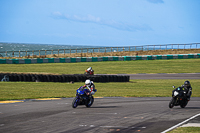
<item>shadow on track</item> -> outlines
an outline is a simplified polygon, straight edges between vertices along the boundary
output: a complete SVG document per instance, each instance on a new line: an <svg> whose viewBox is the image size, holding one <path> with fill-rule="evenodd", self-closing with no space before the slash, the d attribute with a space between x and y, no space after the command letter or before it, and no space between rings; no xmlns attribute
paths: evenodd
<svg viewBox="0 0 200 133"><path fill-rule="evenodd" d="M186 107L184 108L179 107L175 108L172 109L178 109L182 110L187 109L200 109L200 107Z"/></svg>
<svg viewBox="0 0 200 133"><path fill-rule="evenodd" d="M200 107L185 107L185 109L200 109Z"/></svg>
<svg viewBox="0 0 200 133"><path fill-rule="evenodd" d="M115 108L119 106L96 106L94 107L89 107L92 108Z"/></svg>

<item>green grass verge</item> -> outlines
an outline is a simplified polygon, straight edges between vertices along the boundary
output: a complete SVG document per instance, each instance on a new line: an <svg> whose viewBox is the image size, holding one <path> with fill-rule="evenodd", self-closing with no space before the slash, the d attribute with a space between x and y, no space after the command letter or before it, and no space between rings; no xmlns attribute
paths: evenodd
<svg viewBox="0 0 200 133"><path fill-rule="evenodd" d="M93 67L95 74L125 74L146 73L195 73L200 72L200 59L173 59L169 60L148 60L126 61L116 61L94 62L90 62L68 63L54 63L32 64L0 64L0 72L16 72L27 73L31 72L36 73L44 73L65 74L83 74L88 67Z"/></svg>
<svg viewBox="0 0 200 133"><path fill-rule="evenodd" d="M199 133L200 131L200 127L180 127L172 131L168 132L169 133Z"/></svg>
<svg viewBox="0 0 200 133"><path fill-rule="evenodd" d="M95 84L97 91L94 96L97 97L171 97L171 93L173 89L171 85L179 86L184 83L185 80L173 80L164 80L160 79L158 80L130 80L130 82L119 82L99 83L95 83ZM0 82L0 99L1 101L6 100L27 99L44 98L54 98L71 97L75 97L76 89L85 84L82 82L76 82L73 84L66 83L40 82ZM192 97L200 97L200 80L197 79L193 79L189 81L191 82L193 88L193 92Z"/></svg>

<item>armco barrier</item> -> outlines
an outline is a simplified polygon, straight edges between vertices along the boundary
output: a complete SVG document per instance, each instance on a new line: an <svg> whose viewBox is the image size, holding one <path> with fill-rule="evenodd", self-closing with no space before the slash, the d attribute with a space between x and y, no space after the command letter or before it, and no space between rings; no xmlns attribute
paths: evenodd
<svg viewBox="0 0 200 133"><path fill-rule="evenodd" d="M26 64L43 63L68 63L85 62L91 62L108 61L123 61L140 60L152 60L169 59L187 59L196 58L200 58L200 53L196 54L185 54L167 55L153 55L135 56L118 56L100 57L88 57L66 58L45 58L27 59L0 59L0 64Z"/></svg>
<svg viewBox="0 0 200 133"><path fill-rule="evenodd" d="M26 74L8 73L0 73L0 81L6 74L9 78L9 81L16 82L20 81L23 82L85 82L86 79L89 79L95 82L129 82L130 76L124 75L85 75L81 74L67 75L53 75L35 74Z"/></svg>

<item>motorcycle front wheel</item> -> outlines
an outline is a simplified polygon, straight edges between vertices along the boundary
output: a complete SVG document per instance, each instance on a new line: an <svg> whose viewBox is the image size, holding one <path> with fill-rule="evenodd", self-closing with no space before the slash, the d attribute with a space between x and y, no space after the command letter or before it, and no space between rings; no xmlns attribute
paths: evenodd
<svg viewBox="0 0 200 133"><path fill-rule="evenodd" d="M77 97L73 100L72 105L72 107L75 108L78 106L79 100Z"/></svg>
<svg viewBox="0 0 200 133"><path fill-rule="evenodd" d="M173 108L174 106L175 99L173 97L169 103L169 108Z"/></svg>
<svg viewBox="0 0 200 133"><path fill-rule="evenodd" d="M89 107L93 104L94 100L93 95L91 98L91 100L90 100L86 103L86 107Z"/></svg>
<svg viewBox="0 0 200 133"><path fill-rule="evenodd" d="M185 108L188 102L189 101L185 101L183 102L182 102L180 106L181 108Z"/></svg>

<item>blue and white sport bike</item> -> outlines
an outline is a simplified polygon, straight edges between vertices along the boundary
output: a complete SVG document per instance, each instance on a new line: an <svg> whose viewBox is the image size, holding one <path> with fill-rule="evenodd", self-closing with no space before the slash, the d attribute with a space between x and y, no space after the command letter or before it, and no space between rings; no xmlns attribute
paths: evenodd
<svg viewBox="0 0 200 133"><path fill-rule="evenodd" d="M87 95L87 93L91 92L87 89L81 86L80 88L76 90L76 96L73 101L72 103L72 107L75 108L79 105L86 105L84 106L89 107L93 104L94 100L93 96L92 95L90 96Z"/></svg>

